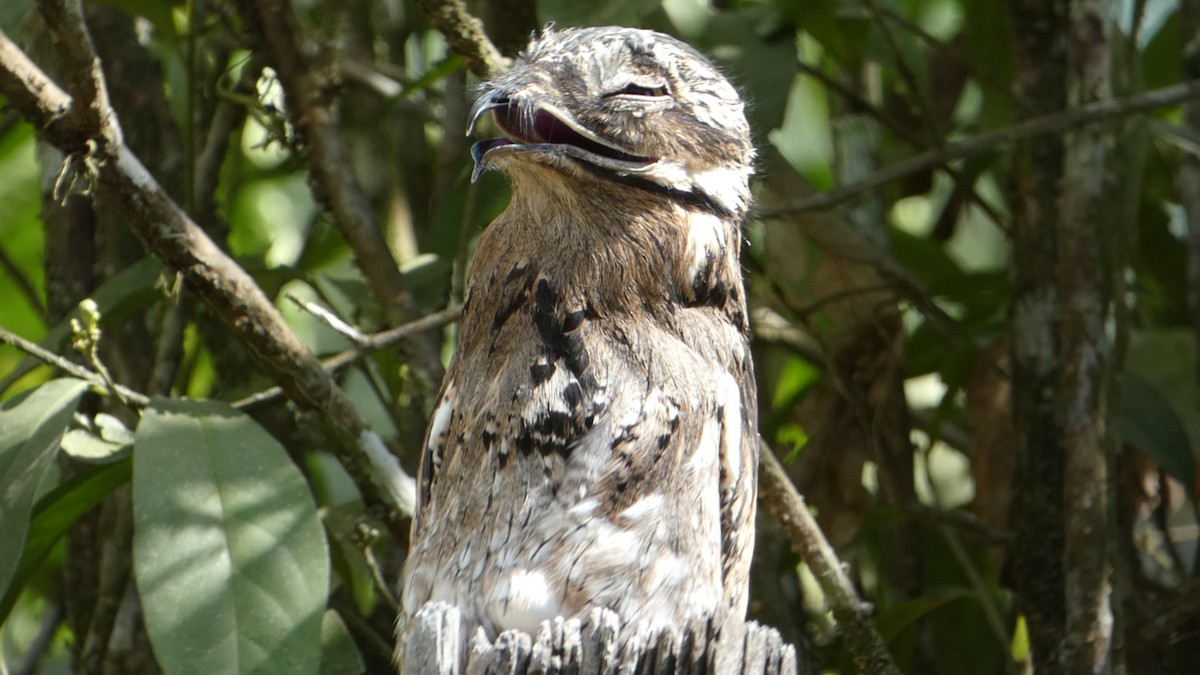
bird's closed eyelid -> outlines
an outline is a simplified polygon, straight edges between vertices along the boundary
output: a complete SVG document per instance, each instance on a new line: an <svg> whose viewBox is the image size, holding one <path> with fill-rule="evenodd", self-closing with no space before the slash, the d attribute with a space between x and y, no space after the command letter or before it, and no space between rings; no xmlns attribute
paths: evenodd
<svg viewBox="0 0 1200 675"><path fill-rule="evenodd" d="M601 99L609 99L619 97L662 98L671 97L671 92L665 84L657 83L640 83L632 82L619 89L602 94Z"/></svg>

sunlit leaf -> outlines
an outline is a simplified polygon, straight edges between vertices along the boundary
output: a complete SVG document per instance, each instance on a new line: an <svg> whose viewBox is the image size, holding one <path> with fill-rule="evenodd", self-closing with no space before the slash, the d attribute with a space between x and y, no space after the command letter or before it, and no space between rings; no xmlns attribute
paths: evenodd
<svg viewBox="0 0 1200 675"><path fill-rule="evenodd" d="M64 452L74 458L85 462L98 463L106 463L116 461L125 457L131 452L134 439L133 434L117 417L104 413L100 413L87 423L89 428L78 428L69 430L63 438L61 445Z"/></svg>
<svg viewBox="0 0 1200 675"><path fill-rule="evenodd" d="M83 429L72 429L65 434L61 443L63 451L73 458L83 462L98 463L112 462L127 457L132 448L131 444L108 441L94 433Z"/></svg>
<svg viewBox="0 0 1200 675"><path fill-rule="evenodd" d="M163 670L174 675L221 673L316 673L320 660L320 626L328 589L329 559L324 535L307 485L283 448L250 418L222 403L210 401L155 401L137 429L134 459L134 570L145 613L147 630Z"/></svg>
<svg viewBox="0 0 1200 675"><path fill-rule="evenodd" d="M1010 648L1011 656L1017 663L1026 661L1030 656L1030 649L1028 629L1024 615L1018 615L1012 638Z"/></svg>
<svg viewBox="0 0 1200 675"><path fill-rule="evenodd" d="M65 378L49 381L0 411L0 531L0 588L7 592L25 545L31 511L43 476L56 455L60 440L70 422L80 397L88 385L82 380Z"/></svg>

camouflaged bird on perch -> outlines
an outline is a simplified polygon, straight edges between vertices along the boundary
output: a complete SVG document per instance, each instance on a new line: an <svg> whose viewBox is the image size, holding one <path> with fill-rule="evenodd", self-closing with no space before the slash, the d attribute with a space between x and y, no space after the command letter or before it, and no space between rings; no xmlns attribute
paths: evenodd
<svg viewBox="0 0 1200 675"><path fill-rule="evenodd" d="M473 260L457 346L427 432L398 626L398 660L404 672L524 672L537 664L592 663L599 673L622 662L622 648L651 669L628 672L742 672L751 642L773 645L752 672L793 672L795 655L770 630L744 624L756 505L757 413L746 304L739 263L740 228L749 208L754 149L739 93L701 53L668 35L628 28L546 29L535 38L512 70L483 86L471 112L471 128L488 112L505 136L474 145L475 173L499 168L513 185L510 205L482 234Z"/></svg>

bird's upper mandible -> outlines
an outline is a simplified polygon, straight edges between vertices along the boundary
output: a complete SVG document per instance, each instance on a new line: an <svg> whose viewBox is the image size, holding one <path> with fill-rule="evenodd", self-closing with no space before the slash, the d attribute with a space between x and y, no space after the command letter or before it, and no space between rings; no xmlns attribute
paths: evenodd
<svg viewBox="0 0 1200 675"><path fill-rule="evenodd" d="M499 167L513 175L530 166L551 167L577 180L614 180L700 205L720 216L740 220L748 209L754 151L743 103L735 88L705 56L679 40L653 31L628 28L588 28L555 30L548 27L532 42L511 71L483 85L470 114L470 132L485 113L491 111L504 137L481 141L472 149L476 164L475 177L486 168Z"/></svg>

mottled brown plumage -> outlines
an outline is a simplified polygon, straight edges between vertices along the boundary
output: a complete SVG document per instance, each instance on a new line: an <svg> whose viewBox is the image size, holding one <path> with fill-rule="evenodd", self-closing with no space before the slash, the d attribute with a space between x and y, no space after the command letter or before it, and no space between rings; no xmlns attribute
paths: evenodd
<svg viewBox="0 0 1200 675"><path fill-rule="evenodd" d="M753 535L757 462L756 408L744 293L738 261L741 223L747 211L753 150L741 100L731 85L700 53L667 35L625 28L547 30L536 38L511 72L483 86L472 117L491 111L507 139L481 141L473 150L478 170L500 168L512 180L512 203L483 234L476 249L456 351L429 428L418 484L418 505L404 581L400 631L426 601L442 600L460 607L470 633L479 625L492 637L511 627L535 632L541 620L578 615L595 605L612 608L627 622L666 626L727 607L744 613Z"/></svg>

